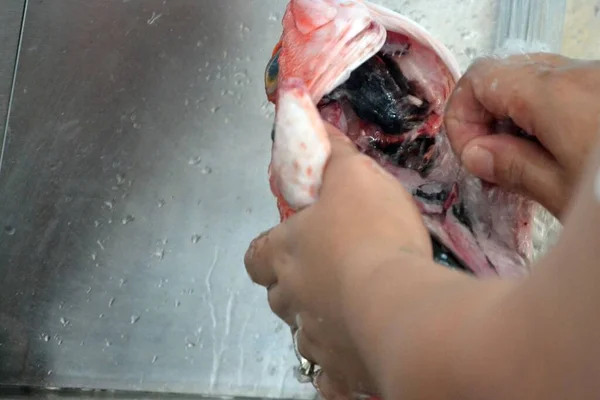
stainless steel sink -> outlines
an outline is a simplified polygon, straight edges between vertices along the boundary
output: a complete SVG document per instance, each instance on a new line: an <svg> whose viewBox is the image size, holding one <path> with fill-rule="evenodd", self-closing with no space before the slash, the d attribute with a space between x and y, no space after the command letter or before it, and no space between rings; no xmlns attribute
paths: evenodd
<svg viewBox="0 0 600 400"><path fill-rule="evenodd" d="M12 88L12 100L0 173L0 384L9 387L107 389L110 396L165 397L170 394L222 397L314 398L313 388L296 382L291 371L295 363L290 333L269 311L263 290L250 284L241 261L247 244L259 232L277 223L277 213L267 185L267 171L273 110L265 101L262 78L264 65L279 34L285 0L102 0L27 0L23 32L20 36L25 0L1 0L0 5L0 130L3 126ZM496 1L381 1L417 20L452 48L464 67L476 56L494 48L497 13ZM40 396L98 397L98 392L51 392ZM13 82L17 42L21 44L17 73Z"/></svg>

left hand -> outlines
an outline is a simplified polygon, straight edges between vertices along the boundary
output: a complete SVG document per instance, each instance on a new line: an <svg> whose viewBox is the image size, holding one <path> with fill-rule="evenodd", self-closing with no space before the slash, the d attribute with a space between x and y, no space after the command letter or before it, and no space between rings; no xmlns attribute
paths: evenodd
<svg viewBox="0 0 600 400"><path fill-rule="evenodd" d="M369 371L360 349L361 339L357 329L377 329L376 324L384 325L389 321L374 319L368 323L362 317L359 304L365 303L362 292L376 274L379 280L388 265L405 270L407 280L389 283L402 293L404 304L393 304L395 312L407 306L421 293L419 282L425 264L432 265L432 251L429 236L412 198L394 178L368 157L359 153L351 142L332 126L328 126L332 148L332 154L326 169L319 199L315 204L301 211L253 241L248 250L245 259L247 271L254 282L268 288L268 301L273 311L294 329L298 329L298 346L302 356L323 368L315 384L326 398L350 395L354 393L377 393L373 373Z"/></svg>

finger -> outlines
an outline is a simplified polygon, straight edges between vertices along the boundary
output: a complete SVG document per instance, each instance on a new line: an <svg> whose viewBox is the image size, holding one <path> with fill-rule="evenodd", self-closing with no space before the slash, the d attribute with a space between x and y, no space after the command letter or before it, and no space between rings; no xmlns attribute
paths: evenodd
<svg viewBox="0 0 600 400"><path fill-rule="evenodd" d="M319 392L320 396L324 399L329 400L338 400L346 399L350 398L350 394L348 390L344 388L344 385L334 380L325 372L321 372L315 379L314 385Z"/></svg>
<svg viewBox="0 0 600 400"><path fill-rule="evenodd" d="M341 131L336 127L325 121L325 125L331 144L331 159L335 160L359 153L354 143Z"/></svg>
<svg viewBox="0 0 600 400"><path fill-rule="evenodd" d="M260 235L252 241L245 255L244 260L247 272L253 282L265 287L269 287L277 282L277 278L274 265L275 253L283 241L282 237L284 228L280 225Z"/></svg>
<svg viewBox="0 0 600 400"><path fill-rule="evenodd" d="M470 172L489 182L497 184L503 188L521 193L537 201L558 217L566 203L569 190L562 170L554 158L539 145L508 135L496 135L476 138L467 144L462 154L462 162Z"/></svg>
<svg viewBox="0 0 600 400"><path fill-rule="evenodd" d="M300 326L295 333L297 350L300 356L313 363L318 364L318 361L315 356L316 348L316 344L305 334L303 329Z"/></svg>
<svg viewBox="0 0 600 400"><path fill-rule="evenodd" d="M293 305L292 293L281 281L268 288L268 301L271 311L285 322L289 327L295 327L295 321Z"/></svg>
<svg viewBox="0 0 600 400"><path fill-rule="evenodd" d="M515 56L500 60L489 58L480 60L473 64L457 84L456 88L448 101L445 116L445 125L454 151L460 155L465 145L475 137L491 134L490 124L495 120L509 117L517 126L534 135L540 130L538 126L540 119L538 113L544 109L540 105L552 90L548 77L550 71L569 62L568 58L551 54L540 53Z"/></svg>
<svg viewBox="0 0 600 400"><path fill-rule="evenodd" d="M353 173L357 172L355 168L364 171L374 172L385 177L391 181L397 183L397 181L372 159L359 152L356 146L345 134L329 123L325 123L331 145L331 155L324 173L322 189L322 195L329 192L338 193L347 189L353 190L349 184L355 177Z"/></svg>

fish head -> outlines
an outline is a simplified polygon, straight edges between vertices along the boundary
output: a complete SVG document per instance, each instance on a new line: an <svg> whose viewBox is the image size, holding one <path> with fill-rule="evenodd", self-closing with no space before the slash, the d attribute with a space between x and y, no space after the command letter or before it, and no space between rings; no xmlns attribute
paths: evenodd
<svg viewBox="0 0 600 400"><path fill-rule="evenodd" d="M386 41L386 29L374 20L368 7L363 1L355 0L290 0L283 18L283 32L265 72L265 84L268 98L275 103L277 88L282 79L291 78L301 79L315 103L349 77L351 72L378 52Z"/></svg>

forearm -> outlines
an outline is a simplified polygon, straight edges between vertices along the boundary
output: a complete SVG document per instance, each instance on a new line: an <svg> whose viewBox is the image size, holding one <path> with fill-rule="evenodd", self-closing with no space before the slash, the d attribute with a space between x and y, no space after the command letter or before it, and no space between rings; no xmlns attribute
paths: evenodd
<svg viewBox="0 0 600 400"><path fill-rule="evenodd" d="M425 398L466 400L477 397L472 393L480 393L493 383L482 380L477 375L495 375L492 364L485 371L472 369L475 360L462 350L464 335L470 335L473 321L488 314L490 309L511 289L507 283L498 281L481 282L467 276L421 260L397 259L383 265L363 283L363 290L353 292L352 298L347 301L347 317L358 348L384 398L420 399Z"/></svg>
<svg viewBox="0 0 600 400"><path fill-rule="evenodd" d="M600 206L594 187L600 157L596 157L565 220L565 230L559 243L551 254L534 267L534 274L524 282L476 281L447 270L416 262L407 271L407 260L393 260L382 266L348 297L346 318L365 362L386 398L487 399L538 398L548 400L562 398L590 398L599 393L600 357Z"/></svg>

